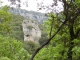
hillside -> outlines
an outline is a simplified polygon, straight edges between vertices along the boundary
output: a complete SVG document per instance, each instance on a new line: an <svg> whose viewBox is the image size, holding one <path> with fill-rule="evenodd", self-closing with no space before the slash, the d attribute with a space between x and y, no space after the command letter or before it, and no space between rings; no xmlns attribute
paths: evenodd
<svg viewBox="0 0 80 60"><path fill-rule="evenodd" d="M10 8L10 10L9 10L11 13L20 15L24 17L25 18L29 18L33 20L35 20L39 23L43 23L45 19L46 21L47 19L47 18L44 13L35 12L33 11L29 11L18 8Z"/></svg>

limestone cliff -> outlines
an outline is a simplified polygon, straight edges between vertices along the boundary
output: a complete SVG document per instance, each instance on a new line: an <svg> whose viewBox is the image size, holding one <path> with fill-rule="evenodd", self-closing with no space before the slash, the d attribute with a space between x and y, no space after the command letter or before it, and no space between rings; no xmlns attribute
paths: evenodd
<svg viewBox="0 0 80 60"><path fill-rule="evenodd" d="M24 41L30 41L37 42L38 43L41 36L41 32L38 26L38 23L36 21L32 20L28 19L30 20L25 20L27 19L23 20L22 27L23 27L24 37Z"/></svg>

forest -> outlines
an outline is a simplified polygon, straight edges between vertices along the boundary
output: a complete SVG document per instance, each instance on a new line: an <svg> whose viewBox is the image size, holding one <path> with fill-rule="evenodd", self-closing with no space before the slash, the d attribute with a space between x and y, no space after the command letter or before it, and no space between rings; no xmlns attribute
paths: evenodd
<svg viewBox="0 0 80 60"><path fill-rule="evenodd" d="M11 7L7 6L3 6L0 10L0 60L80 60L80 0L53 0L54 4L51 5L47 7L42 4L40 5L41 7L39 8L40 10L46 8L44 9L48 9L48 7L55 8L53 7L56 6L57 6L58 2L62 2L63 4L63 11L54 13L56 11L49 9L52 11L49 13L47 13L44 15L48 17L48 19L44 21L45 22L39 24L39 27L42 33L41 37L39 41L39 44L35 43L31 41L24 42L24 37L23 37L24 35L22 29L22 22L24 18L23 16L9 12L9 8ZM15 2L16 0L10 0L10 2ZM16 1L20 2L20 0L18 0Z"/></svg>

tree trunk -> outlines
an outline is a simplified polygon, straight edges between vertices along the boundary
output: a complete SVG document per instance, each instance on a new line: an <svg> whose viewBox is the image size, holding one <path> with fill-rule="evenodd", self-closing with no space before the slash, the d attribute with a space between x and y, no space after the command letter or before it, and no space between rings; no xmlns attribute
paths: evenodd
<svg viewBox="0 0 80 60"><path fill-rule="evenodd" d="M67 60L72 60L72 56L73 54L72 50L74 46L74 42L71 42L75 39L71 39L73 40L70 40L69 49L67 54L68 58Z"/></svg>
<svg viewBox="0 0 80 60"><path fill-rule="evenodd" d="M73 40L75 39L74 28L73 29L74 24L74 20L70 19L69 22L69 26L67 27L69 27L70 39L69 44L69 48L67 54L68 59L66 60L72 60L72 56L73 54L72 50L74 46L74 44Z"/></svg>

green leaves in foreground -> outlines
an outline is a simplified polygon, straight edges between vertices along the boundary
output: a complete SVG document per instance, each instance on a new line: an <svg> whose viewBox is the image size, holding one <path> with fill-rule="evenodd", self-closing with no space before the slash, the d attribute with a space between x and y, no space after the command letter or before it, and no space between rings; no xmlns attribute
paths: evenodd
<svg viewBox="0 0 80 60"><path fill-rule="evenodd" d="M7 57L12 60L27 60L29 57L29 53L23 48L23 44L21 42L9 37L3 37L1 34L0 37L0 57L2 58L3 57Z"/></svg>
<svg viewBox="0 0 80 60"><path fill-rule="evenodd" d="M10 28L9 24L12 19L12 16L10 12L8 12L9 8L8 6L5 6L1 8L0 13L0 32L5 33L6 33L10 32Z"/></svg>
<svg viewBox="0 0 80 60"><path fill-rule="evenodd" d="M43 48L36 56L34 60L54 60L62 58L62 55L60 53L64 50L62 48L64 47L60 44L55 47L51 46L51 45L47 48Z"/></svg>

